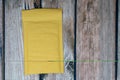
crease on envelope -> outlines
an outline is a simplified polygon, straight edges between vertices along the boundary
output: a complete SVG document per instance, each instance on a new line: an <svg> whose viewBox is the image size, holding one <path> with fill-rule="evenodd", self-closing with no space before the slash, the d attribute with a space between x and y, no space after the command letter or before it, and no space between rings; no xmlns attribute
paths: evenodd
<svg viewBox="0 0 120 80"><path fill-rule="evenodd" d="M32 74L49 73L63 73L64 71L63 53L63 49L62 32L62 9L33 9L31 10L22 10L22 24L23 32L24 50L24 73L27 74Z"/></svg>

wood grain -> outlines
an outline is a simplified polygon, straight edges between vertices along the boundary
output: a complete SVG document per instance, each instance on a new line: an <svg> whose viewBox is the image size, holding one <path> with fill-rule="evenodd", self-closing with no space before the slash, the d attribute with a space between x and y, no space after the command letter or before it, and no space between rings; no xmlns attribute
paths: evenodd
<svg viewBox="0 0 120 80"><path fill-rule="evenodd" d="M3 27L3 19L2 21L3 17L3 11L2 0L0 0L0 80L2 80L2 75L3 77L2 70L2 55L3 43L3 37L2 34L3 36L3 32L2 29L3 31L2 25Z"/></svg>
<svg viewBox="0 0 120 80"><path fill-rule="evenodd" d="M77 80L115 80L115 66L114 62L115 54L115 0L78 0L77 9L77 61L78 59L77 66ZM112 61L109 61L110 60Z"/></svg>
<svg viewBox="0 0 120 80"><path fill-rule="evenodd" d="M5 34L6 34L5 37L5 80L39 80L39 76L37 75L31 75L25 76L24 73L24 69L23 65L24 67L23 60L24 62L23 58L24 60L23 51L23 42L22 29L21 12L22 9L25 9L25 5L27 10L28 9L34 8L34 1L32 0L6 0L5 5L5 31L6 29Z"/></svg>
<svg viewBox="0 0 120 80"><path fill-rule="evenodd" d="M42 0L42 8L62 8L63 10L63 30L64 46L64 52L65 66L65 70L64 74L49 74L44 78L47 80L71 80L75 79L73 77L74 71L73 66L73 62L67 62L67 60L70 61L68 60L73 60L73 51L74 47L73 49L74 43L74 0Z"/></svg>

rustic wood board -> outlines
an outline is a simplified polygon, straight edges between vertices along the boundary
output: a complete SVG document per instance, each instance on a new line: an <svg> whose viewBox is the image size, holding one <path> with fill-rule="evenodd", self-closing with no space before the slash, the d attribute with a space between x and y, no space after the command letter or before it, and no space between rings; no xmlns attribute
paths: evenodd
<svg viewBox="0 0 120 80"><path fill-rule="evenodd" d="M46 80L74 80L73 74L74 74L73 62L68 61L73 60L74 44L74 16L75 18L74 10L74 6L75 0L6 0L5 5L5 34L5 80L37 80L41 79ZM77 42L76 46L77 50L77 80L115 80L115 65L114 61L115 55L115 1L117 0L77 0ZM41 8L39 7L46 8L62 8L63 10L63 26L64 46L65 67L65 73L63 74L47 74L44 78L43 76L45 75L38 76L40 75L34 75L24 76L23 59L24 59L23 52L23 44L22 31L21 14L21 10L24 9ZM0 48L2 47L1 41L2 37L1 35L2 29L2 18L0 18ZM2 16L2 5L0 5L0 17ZM2 4L2 0L0 0L0 4ZM119 64L118 66L118 74L119 72ZM109 60L113 60L109 62L106 61ZM0 80L1 78L1 72L0 74ZM118 80L119 78L119 73L118 75Z"/></svg>
<svg viewBox="0 0 120 80"><path fill-rule="evenodd" d="M26 9L30 8L28 9L34 8L34 1L32 0L6 0L5 5L5 80L39 80L39 75L33 75L25 76L24 74L24 70L23 65L24 67L23 60L24 56L23 55L23 42L22 29L21 14L21 10L27 8ZM26 7L25 6L26 3Z"/></svg>
<svg viewBox="0 0 120 80"><path fill-rule="evenodd" d="M2 56L3 52L2 54L3 44L3 27L2 29L3 25L3 19L2 21L3 17L3 9L2 0L0 0L0 80L2 80L2 75L3 77L2 72L2 58L3 60Z"/></svg>
<svg viewBox="0 0 120 80"><path fill-rule="evenodd" d="M120 78L120 5L118 5L118 49L117 47L118 51L118 64L117 75L117 79L119 80ZM120 0L118 0L118 4L120 4Z"/></svg>
<svg viewBox="0 0 120 80"><path fill-rule="evenodd" d="M78 0L77 9L77 61L78 59L77 66L77 80L115 80L115 62L114 64L115 56L115 1L117 0ZM111 60L113 61L108 61Z"/></svg>
<svg viewBox="0 0 120 80"><path fill-rule="evenodd" d="M62 8L63 10L63 30L64 46L64 52L65 66L65 70L64 74L49 74L43 79L50 80L74 80L73 73L74 75L74 71L73 64L74 66L73 62L68 62L71 60L73 60L73 56L74 42L74 0L42 0L42 8Z"/></svg>

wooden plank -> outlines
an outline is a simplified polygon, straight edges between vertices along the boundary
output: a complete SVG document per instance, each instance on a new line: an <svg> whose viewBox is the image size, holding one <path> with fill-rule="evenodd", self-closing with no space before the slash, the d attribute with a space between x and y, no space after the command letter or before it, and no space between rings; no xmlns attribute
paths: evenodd
<svg viewBox="0 0 120 80"><path fill-rule="evenodd" d="M3 31L1 30L3 30L2 26L3 26L2 22L3 24L2 18L3 20L3 9L2 0L0 0L0 80L2 80L2 75L3 77L2 72L2 55L3 43Z"/></svg>
<svg viewBox="0 0 120 80"><path fill-rule="evenodd" d="M63 10L63 29L64 45L64 49L65 65L65 70L64 74L49 74L43 79L48 80L71 80L75 79L73 77L74 71L73 66L73 62L69 62L69 60L73 60L73 56L74 42L74 0L42 0L42 8L62 8ZM67 61L68 59L68 63Z"/></svg>
<svg viewBox="0 0 120 80"><path fill-rule="evenodd" d="M118 5L118 49L117 47L118 51L118 64L117 75L117 79L119 80L120 78L120 5ZM118 0L118 4L120 4L120 0Z"/></svg>
<svg viewBox="0 0 120 80"><path fill-rule="evenodd" d="M117 0L78 0L77 5L77 61L78 59L77 66L77 80L115 80L115 62L114 64L115 56L115 1ZM112 61L109 61L110 60Z"/></svg>
<svg viewBox="0 0 120 80"><path fill-rule="evenodd" d="M37 75L33 75L25 76L24 73L24 69L23 65L24 67L23 60L24 62L23 58L24 60L23 51L23 40L22 31L21 10L27 8L25 9L29 9L34 8L34 1L32 0L6 0L5 5L5 31L6 29L5 34L6 34L5 37L5 80L39 80L39 76ZM25 4L26 2L26 6L25 8Z"/></svg>

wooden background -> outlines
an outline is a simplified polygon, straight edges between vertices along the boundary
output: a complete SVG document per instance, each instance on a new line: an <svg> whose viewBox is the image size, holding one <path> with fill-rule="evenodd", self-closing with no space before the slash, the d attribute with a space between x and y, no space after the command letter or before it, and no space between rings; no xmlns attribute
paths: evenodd
<svg viewBox="0 0 120 80"><path fill-rule="evenodd" d="M116 38L116 17L116 1L118 0L0 0L0 80L73 80L75 79L74 75L75 73L74 62L65 62L65 70L64 74L46 74L30 75L26 76L24 75L23 60L24 59L23 52L23 45L21 15L21 10L23 9L44 8L62 8L63 10L63 25L64 47L64 52L65 60L74 60L75 44L76 46L76 61L77 59L76 66L76 80L120 80L120 64L117 62L118 65L115 64L115 60L116 54L117 52L117 58L120 59L119 52L120 54L120 48L119 50L120 44L120 37ZM120 26L118 23L118 34L120 34ZM120 15L117 20L120 21ZM74 30L74 27L76 27L76 30ZM119 9L120 11L120 7L119 5ZM74 36L75 34L76 32L76 36ZM4 35L3 33L5 33L5 36ZM117 43L118 47L116 45ZM74 4L76 3L77 5ZM5 28L5 32L4 31Z"/></svg>

